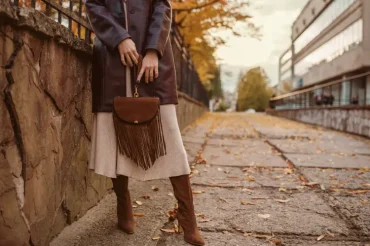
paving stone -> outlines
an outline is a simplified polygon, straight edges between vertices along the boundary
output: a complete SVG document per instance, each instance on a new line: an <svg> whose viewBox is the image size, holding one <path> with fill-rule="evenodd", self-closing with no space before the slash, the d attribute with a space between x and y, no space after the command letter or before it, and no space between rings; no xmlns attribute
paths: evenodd
<svg viewBox="0 0 370 246"><path fill-rule="evenodd" d="M365 172L358 170L334 169L309 168L302 168L300 169L304 176L308 178L310 182L313 182L321 184L327 189L329 188L334 189L342 188L345 189L370 189L370 172Z"/></svg>
<svg viewBox="0 0 370 246"><path fill-rule="evenodd" d="M289 246L298 246L296 245L303 246L366 246L365 243L361 242L345 241L325 241L326 239L321 240L323 241L311 240L305 240L307 241L299 240L284 240L284 245Z"/></svg>
<svg viewBox="0 0 370 246"><path fill-rule="evenodd" d="M213 145L221 147L236 146L237 146L244 149L240 150L251 152L255 151L262 152L266 150L267 149L271 149L271 147L262 140L252 139L243 140L227 139L212 139L212 138L207 140L207 145Z"/></svg>
<svg viewBox="0 0 370 246"><path fill-rule="evenodd" d="M266 148L258 151L255 149L248 149L232 146L228 147L224 147L212 146L210 145L205 147L203 151L203 156L209 164L231 166L251 166L274 167L287 167L287 165L282 159L279 155L272 154L272 150L266 143Z"/></svg>
<svg viewBox="0 0 370 246"><path fill-rule="evenodd" d="M370 193L364 194L357 194L349 195L345 193L333 193L334 197L332 201L339 210L357 227L356 229L361 231L362 234L368 237L370 236Z"/></svg>
<svg viewBox="0 0 370 246"><path fill-rule="evenodd" d="M270 139L284 139L288 138L299 139L311 139L312 135L309 134L306 129L293 129L295 128L290 129L277 127L264 127L256 126L255 128L257 132L261 133L265 138Z"/></svg>
<svg viewBox="0 0 370 246"><path fill-rule="evenodd" d="M336 153L340 156L350 155L355 154L370 154L370 145L354 140L349 142L334 142L329 143L325 140L315 140L311 141L305 140L294 140L288 139L284 140L280 139L279 140L273 139L275 140L269 140L269 142L285 153L301 153L305 154L305 153L309 154L326 153Z"/></svg>
<svg viewBox="0 0 370 246"><path fill-rule="evenodd" d="M250 168L228 167L222 167L210 165L196 165L194 170L200 173L192 174L191 183L196 185L226 187L244 187L248 188L259 187L272 187L281 188L279 187L294 189L302 184L296 174L286 174L286 171L292 171L281 168Z"/></svg>
<svg viewBox="0 0 370 246"><path fill-rule="evenodd" d="M68 246L72 245L85 246L119 246L123 245L128 246L148 245L148 243L152 241L152 237L158 228L161 228L168 219L167 215L167 211L173 208L175 202L174 198L167 195L172 189L169 181L160 181L162 180L142 182L130 180L130 189L133 204L138 207L134 209L134 213L143 213L145 217L135 217L137 225L137 229L135 234L129 235L117 229L116 204L116 199L115 194L110 194L95 207L88 211L86 215L76 222L65 228L61 234L51 242L50 246ZM157 186L160 189L157 192L150 190L153 185ZM134 203L135 199L143 202L142 207ZM146 195L150 195L152 199L146 200L140 197Z"/></svg>
<svg viewBox="0 0 370 246"><path fill-rule="evenodd" d="M285 155L295 166L311 167L334 168L359 168L370 167L370 156L363 156L359 155L349 156L343 156L332 154L318 154L314 155L298 154L287 154Z"/></svg>
<svg viewBox="0 0 370 246"><path fill-rule="evenodd" d="M182 136L182 139L184 143L192 143L203 144L205 142L205 138L200 137L196 137L190 136L184 135L186 136Z"/></svg>
<svg viewBox="0 0 370 246"><path fill-rule="evenodd" d="M222 232L217 233L213 232L202 232L202 237L203 235L205 242L206 240L206 245L215 246L271 246L271 244L265 240L252 237L243 236L241 233L232 233L225 231L224 233ZM182 234L172 234L166 238L165 243L160 245L169 246L190 246L185 242L184 242Z"/></svg>
<svg viewBox="0 0 370 246"><path fill-rule="evenodd" d="M258 133L256 133L253 129L249 128L216 128L216 129L212 131L213 132L209 134L209 138L220 139L241 139L256 138L258 137Z"/></svg>
<svg viewBox="0 0 370 246"><path fill-rule="evenodd" d="M196 143L184 143L184 146L187 153L188 161L189 163L193 163L195 158L197 154L202 148L202 144Z"/></svg>
<svg viewBox="0 0 370 246"><path fill-rule="evenodd" d="M204 187L199 187L206 192L195 196L195 206L198 213L204 213L204 218L199 219L199 226L206 231L215 231L230 230L234 228L238 228L242 231L247 232L255 232L267 234L287 234L305 236L319 236L329 231L336 235L348 235L350 232L345 223L319 195L313 192L297 193L291 194L269 190L256 190L252 192L236 189L212 188L204 189ZM251 202L256 205L242 205L241 201ZM274 200L279 198L282 202Z"/></svg>

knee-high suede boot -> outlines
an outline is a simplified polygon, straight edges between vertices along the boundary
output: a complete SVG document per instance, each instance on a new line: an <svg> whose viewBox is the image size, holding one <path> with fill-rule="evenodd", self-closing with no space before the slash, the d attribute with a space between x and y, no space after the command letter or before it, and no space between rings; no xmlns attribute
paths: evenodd
<svg viewBox="0 0 370 246"><path fill-rule="evenodd" d="M177 218L180 225L183 229L184 233L184 240L189 243L195 245L199 246L206 245L201 235L197 226L196 218L194 210L193 197L189 177L189 175L181 175L183 176L171 177L170 176L170 180L172 184L175 196L178 201L178 207Z"/></svg>
<svg viewBox="0 0 370 246"><path fill-rule="evenodd" d="M116 193L117 199L117 208L118 226L121 230L129 234L131 234L135 232L135 222L132 209L132 205L130 195L130 193L128 189L128 177L124 176L119 176L116 178L112 178L114 192Z"/></svg>

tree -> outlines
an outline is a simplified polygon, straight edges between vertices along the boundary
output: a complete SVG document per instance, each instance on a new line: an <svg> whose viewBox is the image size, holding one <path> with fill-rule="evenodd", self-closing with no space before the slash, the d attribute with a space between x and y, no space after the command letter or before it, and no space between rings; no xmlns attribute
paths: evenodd
<svg viewBox="0 0 370 246"><path fill-rule="evenodd" d="M268 79L263 69L259 67L255 67L257 68L250 69L241 79L238 84L238 94L237 105L238 111L244 111L250 108L252 108L258 111L264 111L268 107L269 101L271 97L273 92L271 88L267 84Z"/></svg>
<svg viewBox="0 0 370 246"><path fill-rule="evenodd" d="M174 19L176 24L184 38L184 43L189 49L193 61L202 82L209 91L212 88L211 83L217 71L217 62L215 56L216 48L226 42L225 38L213 34L221 30L230 32L230 35L243 36L250 35L254 37L258 37L258 29L251 20L251 16L247 12L249 5L248 0L235 0L231 1L221 0L172 0L172 4L174 11L175 18Z"/></svg>

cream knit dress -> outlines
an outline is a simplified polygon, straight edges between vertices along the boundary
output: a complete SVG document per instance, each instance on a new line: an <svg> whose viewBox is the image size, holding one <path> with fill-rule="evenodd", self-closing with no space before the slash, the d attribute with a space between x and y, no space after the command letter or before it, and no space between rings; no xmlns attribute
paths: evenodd
<svg viewBox="0 0 370 246"><path fill-rule="evenodd" d="M150 180L190 174L190 169L185 149L182 140L178 124L175 105L174 104L160 105L160 110L164 136L166 146L167 154L158 158L150 169L145 170L140 167L130 159L119 153L117 145L113 121L112 113L108 112L98 112L93 115L92 146L89 166L95 173L112 178L116 178L118 174L141 180ZM132 93L130 83L126 83L126 96L131 97ZM130 73L126 72L126 81L130 81Z"/></svg>

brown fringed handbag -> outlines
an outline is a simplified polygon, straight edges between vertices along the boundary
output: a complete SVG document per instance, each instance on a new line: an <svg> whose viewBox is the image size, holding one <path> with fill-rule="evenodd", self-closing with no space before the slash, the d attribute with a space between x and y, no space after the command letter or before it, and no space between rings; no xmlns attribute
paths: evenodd
<svg viewBox="0 0 370 246"><path fill-rule="evenodd" d="M115 97L113 104L113 120L117 139L117 143L120 153L128 157L145 170L149 169L160 156L166 155L166 148L161 121L160 110L160 101L158 97L139 97L138 88L140 81L136 81L135 84L135 91L132 97ZM137 71L140 71L140 66L133 68L135 69L134 78L137 80Z"/></svg>

